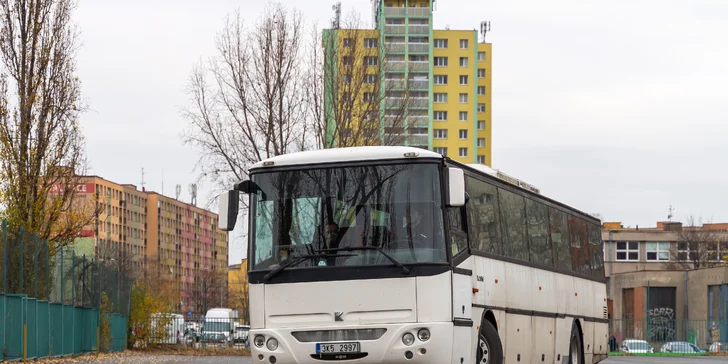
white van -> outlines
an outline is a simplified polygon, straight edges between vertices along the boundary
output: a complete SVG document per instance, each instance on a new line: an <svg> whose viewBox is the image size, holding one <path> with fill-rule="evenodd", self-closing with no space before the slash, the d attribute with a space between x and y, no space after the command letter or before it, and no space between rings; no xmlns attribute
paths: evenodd
<svg viewBox="0 0 728 364"><path fill-rule="evenodd" d="M152 329L152 335L151 342L159 344L181 344L184 333L185 322L183 315L171 313L156 313L152 315L151 327ZM163 323L166 327L158 331L157 327Z"/></svg>
<svg viewBox="0 0 728 364"><path fill-rule="evenodd" d="M233 310L229 308L215 308L208 310L203 322L202 335L202 340L211 340L216 341L222 335L224 336L226 344L230 343L235 323Z"/></svg>

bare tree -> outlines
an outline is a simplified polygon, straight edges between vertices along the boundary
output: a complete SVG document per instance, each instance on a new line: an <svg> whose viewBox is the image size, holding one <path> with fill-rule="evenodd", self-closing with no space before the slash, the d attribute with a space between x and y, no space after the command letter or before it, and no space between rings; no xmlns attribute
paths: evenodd
<svg viewBox="0 0 728 364"><path fill-rule="evenodd" d="M717 231L710 229L707 225L711 222L703 222L702 218L695 219L694 215L690 215L680 230L675 232L676 240L676 244L672 244L670 251L671 261L667 264L670 269L678 269L682 270L706 268L724 265L725 261L717 255L719 251L718 246L721 241L721 237Z"/></svg>
<svg viewBox="0 0 728 364"><path fill-rule="evenodd" d="M87 200L85 204L75 201L79 179L87 166L83 153L84 141L77 121L81 110L79 79L75 75L76 34L72 21L72 13L75 7L74 0L38 0L32 1L0 0L0 56L3 65L0 76L0 202L12 228L23 227L51 244L51 255L73 240L82 229L92 221L95 203Z"/></svg>
<svg viewBox="0 0 728 364"><path fill-rule="evenodd" d="M205 311L215 307L228 307L228 294L227 275L225 269L201 269L195 277L196 293L192 296L191 305L197 311L206 315Z"/></svg>
<svg viewBox="0 0 728 364"><path fill-rule="evenodd" d="M309 112L313 121L317 145L324 148L372 145L403 145L408 138L404 132L408 126L411 133L417 134L417 127L426 128L429 118L427 113L429 81L426 79L429 65L424 55L419 62L406 60L403 54L396 54L397 49L405 46L404 41L381 44L377 31L373 29L365 29L358 13L352 12L343 20L340 28L320 30L314 26L309 49L310 69L306 84ZM427 145L426 136L420 135L419 145ZM410 69L410 80L404 79L406 66ZM413 136L408 141L418 143ZM407 116L411 116L409 124ZM413 108L420 105L420 109Z"/></svg>
<svg viewBox="0 0 728 364"><path fill-rule="evenodd" d="M246 28L239 12L229 16L216 40L217 55L195 67L190 78L187 90L192 105L183 111L183 116L190 121L190 128L184 135L184 141L199 148L202 154L197 166L203 178L210 180L219 188L229 189L233 183L246 178L248 166L265 158L305 149L304 136L306 132L306 110L304 102L304 75L301 68L303 19L298 11L289 12L281 4L275 3L267 8L261 19L250 29Z"/></svg>
<svg viewBox="0 0 728 364"><path fill-rule="evenodd" d="M239 314L243 324L249 324L249 297L248 288L247 271L243 269L236 273L236 277L229 284L228 290L229 290L228 302L231 307L238 310Z"/></svg>

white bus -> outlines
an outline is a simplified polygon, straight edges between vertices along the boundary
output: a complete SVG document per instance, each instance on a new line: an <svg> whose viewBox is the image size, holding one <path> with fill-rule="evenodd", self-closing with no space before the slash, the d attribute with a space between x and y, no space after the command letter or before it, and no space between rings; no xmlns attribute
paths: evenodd
<svg viewBox="0 0 728 364"><path fill-rule="evenodd" d="M606 291L599 220L537 193L535 189L484 166L465 165L424 149L404 147L358 147L310 151L277 156L257 163L250 167L250 178L221 195L219 228L230 231L236 223L241 192L249 195L249 260L250 334L253 359L255 363L458 363L597 363L607 356Z"/></svg>

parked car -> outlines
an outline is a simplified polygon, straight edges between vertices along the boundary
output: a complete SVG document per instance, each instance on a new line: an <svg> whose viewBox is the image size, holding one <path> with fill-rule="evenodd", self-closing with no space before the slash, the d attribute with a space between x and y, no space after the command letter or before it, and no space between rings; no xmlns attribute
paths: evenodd
<svg viewBox="0 0 728 364"><path fill-rule="evenodd" d="M644 340L630 339L626 339L628 340L623 340L621 348L621 352L632 353L654 353L654 349L650 346L648 342Z"/></svg>
<svg viewBox="0 0 728 364"><path fill-rule="evenodd" d="M247 344L248 340L248 336L250 328L249 325L237 325L236 323L235 331L233 335L233 340L235 344L244 343L242 344Z"/></svg>
<svg viewBox="0 0 728 364"><path fill-rule="evenodd" d="M701 349L697 346L691 343L682 341L674 341L672 342L668 342L663 345L660 351L668 353L703 353L706 351Z"/></svg>

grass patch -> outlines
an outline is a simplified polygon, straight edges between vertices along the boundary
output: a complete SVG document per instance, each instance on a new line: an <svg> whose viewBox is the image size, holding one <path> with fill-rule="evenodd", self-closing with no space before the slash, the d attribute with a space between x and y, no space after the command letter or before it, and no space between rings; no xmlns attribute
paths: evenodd
<svg viewBox="0 0 728 364"><path fill-rule="evenodd" d="M250 350L246 348L214 347L209 346L205 348L188 346L158 346L142 349L127 350L126 353L144 354L147 355L177 355L200 356L250 356Z"/></svg>
<svg viewBox="0 0 728 364"><path fill-rule="evenodd" d="M634 356L641 357L639 356L648 357L681 357L704 356L713 356L717 354L722 357L724 353L666 353L662 352L654 353L635 353L615 352L611 352L607 355L612 356Z"/></svg>

